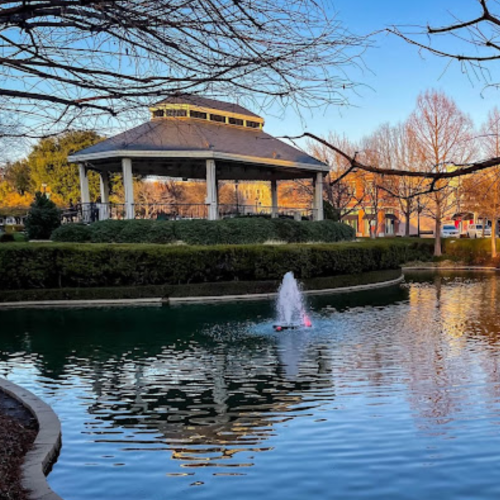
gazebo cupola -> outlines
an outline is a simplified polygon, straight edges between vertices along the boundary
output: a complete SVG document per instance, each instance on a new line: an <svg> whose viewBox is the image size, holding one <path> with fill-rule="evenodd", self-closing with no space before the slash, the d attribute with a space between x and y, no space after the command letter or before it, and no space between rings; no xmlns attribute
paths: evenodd
<svg viewBox="0 0 500 500"><path fill-rule="evenodd" d="M186 102L185 99L173 97L160 102L150 108L152 120L173 118L178 119L185 119L202 120L214 123L237 127L241 127L249 129L263 129L264 123L264 119L237 105L222 106L227 109L221 109L220 101L218 102L207 99L200 100L200 98L193 102Z"/></svg>
<svg viewBox="0 0 500 500"><path fill-rule="evenodd" d="M323 178L329 171L328 166L294 147L264 132L264 122L263 118L237 104L192 95L177 95L166 98L150 107L151 120L70 156L69 161L80 164L81 196L83 206L90 203L87 174L89 169L99 172L101 179L101 201L104 206L109 205L109 173L123 173L125 197L125 218L135 218L135 211L133 191L133 171L143 176L167 176L171 178L206 179L206 214L209 219L217 219L220 213L218 199L218 180L269 181L271 185L272 216L277 217L279 213L277 183L281 180L301 179L308 178L313 181L314 195L312 211L315 220L323 220L322 192Z"/></svg>

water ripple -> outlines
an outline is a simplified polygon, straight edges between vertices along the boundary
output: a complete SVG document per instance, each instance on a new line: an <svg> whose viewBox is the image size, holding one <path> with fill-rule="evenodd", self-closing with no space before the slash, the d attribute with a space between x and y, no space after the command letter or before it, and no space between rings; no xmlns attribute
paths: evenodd
<svg viewBox="0 0 500 500"><path fill-rule="evenodd" d="M0 311L0 375L24 385L52 404L62 420L64 447L50 478L51 486L68 500L169 498L198 499L228 496L248 500L261 496L280 499L318 497L324 499L432 499L437 491L442 499L496 499L500 493L499 469L500 425L500 282L495 275L415 275L403 287L343 296L308 298L314 328L277 334L272 328L273 310L268 302L150 309Z"/></svg>

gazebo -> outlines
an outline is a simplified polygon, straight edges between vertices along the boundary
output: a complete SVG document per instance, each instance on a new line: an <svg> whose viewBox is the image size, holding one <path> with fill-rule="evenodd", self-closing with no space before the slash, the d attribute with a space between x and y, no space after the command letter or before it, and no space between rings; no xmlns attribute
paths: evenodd
<svg viewBox="0 0 500 500"><path fill-rule="evenodd" d="M271 188L271 217L278 217L280 208L278 201L278 181L311 178L314 193L312 210L313 220L323 220L323 177L329 172L329 166L263 131L264 123L263 118L236 104L190 95L168 97L150 108L151 117L149 121L70 156L68 160L79 165L82 206L90 206L88 170L99 172L101 188L101 219L110 217L109 202L109 181L111 173L122 173L125 197L124 218L131 219L136 218L133 188L133 172L143 176L164 176L173 178L206 180L205 216L212 220L219 219L218 181L269 181Z"/></svg>

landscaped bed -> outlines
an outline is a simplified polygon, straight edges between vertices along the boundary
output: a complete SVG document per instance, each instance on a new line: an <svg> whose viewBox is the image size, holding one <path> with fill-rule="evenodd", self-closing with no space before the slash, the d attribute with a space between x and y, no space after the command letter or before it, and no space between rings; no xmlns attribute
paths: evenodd
<svg viewBox="0 0 500 500"><path fill-rule="evenodd" d="M28 498L26 493L21 486L21 467L25 456L31 447L37 435L37 425L36 421L29 411L23 407L20 403L6 395L0 390L0 499L5 500L23 500Z"/></svg>

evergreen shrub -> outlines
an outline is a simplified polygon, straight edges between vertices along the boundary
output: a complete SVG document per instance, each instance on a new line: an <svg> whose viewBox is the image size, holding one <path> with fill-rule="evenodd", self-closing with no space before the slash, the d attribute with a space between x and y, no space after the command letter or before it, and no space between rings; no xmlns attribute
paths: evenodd
<svg viewBox="0 0 500 500"><path fill-rule="evenodd" d="M34 240L49 240L55 229L57 229L60 225L60 210L56 207L55 203L48 198L44 193L37 192L35 195L35 199L30 208L25 224L25 228L29 239Z"/></svg>
<svg viewBox="0 0 500 500"><path fill-rule="evenodd" d="M5 233L0 235L0 243L7 243L14 242L15 240L14 235L9 233Z"/></svg>
<svg viewBox="0 0 500 500"><path fill-rule="evenodd" d="M274 219L259 217L224 219L219 221L195 220L164 221L160 220L110 220L97 222L89 225L90 239L87 232L81 229L73 230L74 224L67 224L58 229L53 235L54 241L63 242L124 243L172 243L178 240L188 245L249 244L263 243L270 240L290 243L313 242L333 242L351 240L355 237L354 229L347 225L329 220L315 222L286 219ZM81 240L76 239L81 233Z"/></svg>
<svg viewBox="0 0 500 500"><path fill-rule="evenodd" d="M91 242L91 233L90 229L88 225L77 223L69 224L63 225L56 229L52 234L51 239L56 242L61 241L78 243L79 242Z"/></svg>

